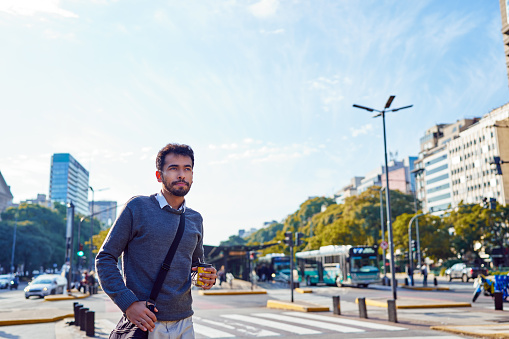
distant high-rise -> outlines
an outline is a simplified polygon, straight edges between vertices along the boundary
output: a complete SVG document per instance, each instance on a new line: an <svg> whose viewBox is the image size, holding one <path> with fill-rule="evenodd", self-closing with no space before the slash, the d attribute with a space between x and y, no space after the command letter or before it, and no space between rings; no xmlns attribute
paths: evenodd
<svg viewBox="0 0 509 339"><path fill-rule="evenodd" d="M75 211L84 215L89 215L88 201L89 179L89 172L73 157L67 153L53 154L51 163L50 186L49 194L51 202L60 202L66 204L72 201L75 207Z"/></svg>
<svg viewBox="0 0 509 339"><path fill-rule="evenodd" d="M508 74L508 78L509 76L509 0L499 0L501 13L502 25L502 31L504 46L504 50L506 58L505 57L506 63L506 70Z"/></svg>
<svg viewBox="0 0 509 339"><path fill-rule="evenodd" d="M92 202L89 202L89 208L90 214L95 214L93 217L101 221L103 229L108 229L116 219L117 211L117 201L95 201L94 203L93 212L92 209Z"/></svg>

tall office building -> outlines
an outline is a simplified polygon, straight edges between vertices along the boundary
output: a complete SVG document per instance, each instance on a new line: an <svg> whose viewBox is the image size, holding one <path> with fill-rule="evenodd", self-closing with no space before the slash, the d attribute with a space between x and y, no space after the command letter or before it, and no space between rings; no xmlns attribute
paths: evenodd
<svg viewBox="0 0 509 339"><path fill-rule="evenodd" d="M90 200L89 204L89 208L90 214L95 214L94 217L100 221L101 221L103 230L111 226L116 219L117 213L117 201L94 201L93 206L93 211L92 208L92 203Z"/></svg>
<svg viewBox="0 0 509 339"><path fill-rule="evenodd" d="M506 71L508 75L508 80L509 78L509 0L499 0L501 13L502 25L502 31L504 46L504 50L506 58Z"/></svg>
<svg viewBox="0 0 509 339"><path fill-rule="evenodd" d="M505 205L509 202L509 165L504 163L509 160L509 104L505 104L480 118L458 120L452 124L443 124L434 126L426 131L425 136L421 138L421 152L416 162L417 196L422 202L424 212L438 212L458 206L460 203L469 204L481 203L484 198L495 198L498 203ZM502 174L498 173L496 168L491 163L498 157L504 162L501 166Z"/></svg>
<svg viewBox="0 0 509 339"><path fill-rule="evenodd" d="M52 156L51 166L49 195L52 202L60 202L66 204L72 201L75 207L75 211L84 215L89 215L88 202L89 178L89 172L73 157L67 153L57 153Z"/></svg>

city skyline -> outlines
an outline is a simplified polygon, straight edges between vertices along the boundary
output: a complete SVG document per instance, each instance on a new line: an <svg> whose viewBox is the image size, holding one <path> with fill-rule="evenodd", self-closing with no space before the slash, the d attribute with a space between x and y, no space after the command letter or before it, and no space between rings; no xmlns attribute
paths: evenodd
<svg viewBox="0 0 509 339"><path fill-rule="evenodd" d="M431 125L482 116L509 101L499 1L424 1L404 3L389 1L300 3L269 0L241 2L223 1L211 3L171 2L144 4L111 1L79 2L48 0L39 2L21 1L0 3L0 33L5 51L0 57L4 78L0 83L5 98L0 104L3 119L9 127L1 135L0 169L14 196L14 202L35 198L38 193L48 193L52 153L71 153L90 173L90 185L96 190L95 199L123 202L136 195L156 193L160 187L155 178L155 155L168 141L191 144L196 154L195 181L186 201L204 216L205 244L215 245L242 229L261 228L266 220L282 220L310 196L330 196L349 183L352 177L362 175L383 164L383 141L381 121L351 107L354 103L381 110L389 95L396 95L392 107L415 105L409 110L387 114L387 149L404 157L419 153L419 139Z"/></svg>

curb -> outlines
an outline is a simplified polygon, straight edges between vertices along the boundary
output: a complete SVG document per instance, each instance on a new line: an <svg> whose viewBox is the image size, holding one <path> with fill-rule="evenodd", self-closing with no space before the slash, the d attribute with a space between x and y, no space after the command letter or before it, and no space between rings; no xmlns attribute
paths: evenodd
<svg viewBox="0 0 509 339"><path fill-rule="evenodd" d="M267 290L233 290L229 291L217 290L210 290L204 291L206 290L201 290L197 292L201 295L239 295L260 294L267 294Z"/></svg>
<svg viewBox="0 0 509 339"><path fill-rule="evenodd" d="M313 290L309 288L296 288L295 291L299 293L313 293Z"/></svg>
<svg viewBox="0 0 509 339"><path fill-rule="evenodd" d="M405 289L414 290L433 291L448 291L451 289L448 287L416 287L401 285L403 286L398 286Z"/></svg>
<svg viewBox="0 0 509 339"><path fill-rule="evenodd" d="M509 325L474 325L456 326L452 325L450 326L431 326L430 329L435 330L447 332L456 334L465 335L484 338L509 338ZM477 331L467 330L464 328L474 328L478 329ZM492 333L486 333L486 330L492 328ZM502 326L504 333L496 328L501 328Z"/></svg>
<svg viewBox="0 0 509 339"><path fill-rule="evenodd" d="M26 319L22 319L4 320L0 321L0 326L22 325L29 324L43 323L54 322L59 321L66 318L74 318L74 313L69 313L71 314L67 314L50 318L46 318Z"/></svg>
<svg viewBox="0 0 509 339"><path fill-rule="evenodd" d="M72 295L74 294L66 295L49 295L44 297L44 300L47 301L56 301L67 300L82 299L86 298L90 296L90 294L86 293L88 294L78 295Z"/></svg>
<svg viewBox="0 0 509 339"><path fill-rule="evenodd" d="M277 300L267 300L267 308L279 309L296 311L305 312L328 312L330 311L329 307L325 307L323 306L310 303L300 302L295 303Z"/></svg>
<svg viewBox="0 0 509 339"><path fill-rule="evenodd" d="M396 301L396 309L411 309L434 308L442 308L465 307L471 307L470 303L461 302L453 303L431 304L426 304L404 305L398 305ZM383 307L387 309L387 301L383 302L370 299L366 299L365 302L367 306ZM356 299L354 303L358 304L358 299Z"/></svg>

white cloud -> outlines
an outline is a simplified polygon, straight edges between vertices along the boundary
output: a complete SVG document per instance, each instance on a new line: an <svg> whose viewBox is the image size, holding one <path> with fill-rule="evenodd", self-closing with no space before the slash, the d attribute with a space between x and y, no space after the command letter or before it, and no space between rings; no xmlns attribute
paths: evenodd
<svg viewBox="0 0 509 339"><path fill-rule="evenodd" d="M373 128L372 124L366 124L357 129L356 129L352 127L350 129L352 136L352 137L356 137L359 135L363 134L367 134L368 132L373 130Z"/></svg>
<svg viewBox="0 0 509 339"><path fill-rule="evenodd" d="M51 40L63 39L66 40L75 40L75 35L72 33L61 33L57 31L50 29L45 29L43 33L44 37Z"/></svg>
<svg viewBox="0 0 509 339"><path fill-rule="evenodd" d="M59 3L61 2L58 0L2 0L0 3L0 12L5 12L12 15L31 16L42 13L47 14L52 14L61 16L69 18L77 18L78 15L70 11L60 8Z"/></svg>
<svg viewBox="0 0 509 339"><path fill-rule="evenodd" d="M317 152L319 147L314 147L303 144L295 144L283 146L277 146L267 143L266 145L258 146L261 143L255 142L245 142L242 146L234 143L229 145L224 145L220 146L221 149L228 150L238 149L236 150L238 151L227 154L223 159L216 160L210 163L215 165L228 163L232 161L245 160L251 161L253 163L257 163L270 161L275 162L284 162L293 159L305 157ZM218 146L209 145L209 149L217 150ZM232 149L232 145L236 146Z"/></svg>
<svg viewBox="0 0 509 339"><path fill-rule="evenodd" d="M262 0L257 3L250 6L249 7L250 12L255 16L261 18L265 18L271 16L275 14L277 10L279 5L279 1L277 0Z"/></svg>
<svg viewBox="0 0 509 339"><path fill-rule="evenodd" d="M273 31L269 31L263 30L265 29L260 30L260 33L268 35L282 34L285 33L285 30L281 28L282 29L271 30Z"/></svg>

